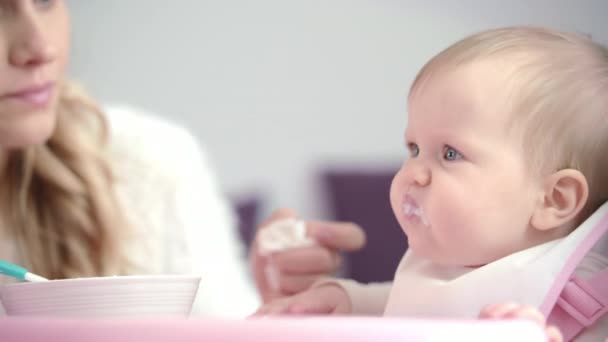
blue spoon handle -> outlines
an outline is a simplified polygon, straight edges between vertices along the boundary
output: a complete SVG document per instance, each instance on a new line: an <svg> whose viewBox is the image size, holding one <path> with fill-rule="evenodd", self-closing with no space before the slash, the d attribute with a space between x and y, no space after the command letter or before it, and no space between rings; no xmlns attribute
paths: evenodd
<svg viewBox="0 0 608 342"><path fill-rule="evenodd" d="M4 274L21 280L25 280L25 277L28 272L26 269L20 266L7 262L3 260L0 260L0 274Z"/></svg>

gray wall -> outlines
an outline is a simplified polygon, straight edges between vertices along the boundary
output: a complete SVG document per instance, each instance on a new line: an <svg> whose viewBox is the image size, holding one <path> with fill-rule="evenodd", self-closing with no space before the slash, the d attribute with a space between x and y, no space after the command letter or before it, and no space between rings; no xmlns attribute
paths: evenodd
<svg viewBox="0 0 608 342"><path fill-rule="evenodd" d="M270 206L292 206L307 216L324 216L317 183L317 169L326 163L366 164L370 167L398 163L404 156L402 132L405 126L405 93L416 72L428 58L462 36L481 29L511 24L538 24L590 34L598 41L608 43L608 1L542 0L480 1L301 0L260 0L256 1L234 0L71 0L74 36L71 74L85 83L96 97L107 103L130 103L159 113L190 127L212 155L223 185L230 193L262 188L269 196Z"/></svg>

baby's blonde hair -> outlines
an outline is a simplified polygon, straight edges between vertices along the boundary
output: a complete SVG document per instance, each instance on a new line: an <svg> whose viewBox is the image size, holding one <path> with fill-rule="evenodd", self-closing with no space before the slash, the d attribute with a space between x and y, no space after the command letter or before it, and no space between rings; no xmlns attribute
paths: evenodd
<svg viewBox="0 0 608 342"><path fill-rule="evenodd" d="M108 132L103 114L93 101L89 99L79 87L71 83L64 83L60 90L56 129L47 143L10 153L1 191L0 210L11 237L15 239L19 256L32 271L53 279L77 277L123 274L126 264L121 243L126 223L112 190L112 175L104 153Z"/></svg>
<svg viewBox="0 0 608 342"><path fill-rule="evenodd" d="M547 174L563 169L571 168L581 171L585 176L589 185L589 196L584 215L594 210L608 198L608 135L608 50L585 36L542 28L528 27L509 27L490 30L475 34L456 43L440 53L428 62L417 75L410 92L410 96L420 89L437 73L477 62L497 62L496 67L504 71L506 83L503 94L495 94L505 97L512 118L509 130L519 136L532 171Z"/></svg>

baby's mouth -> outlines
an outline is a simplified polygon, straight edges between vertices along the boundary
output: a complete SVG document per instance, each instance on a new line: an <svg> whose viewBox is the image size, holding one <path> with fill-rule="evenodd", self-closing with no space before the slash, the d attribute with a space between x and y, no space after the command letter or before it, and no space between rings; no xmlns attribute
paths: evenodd
<svg viewBox="0 0 608 342"><path fill-rule="evenodd" d="M404 214L407 219L412 220L417 220L421 222L424 226L428 226L429 224L424 214L424 211L410 195L406 195L404 201L402 205L402 209Z"/></svg>

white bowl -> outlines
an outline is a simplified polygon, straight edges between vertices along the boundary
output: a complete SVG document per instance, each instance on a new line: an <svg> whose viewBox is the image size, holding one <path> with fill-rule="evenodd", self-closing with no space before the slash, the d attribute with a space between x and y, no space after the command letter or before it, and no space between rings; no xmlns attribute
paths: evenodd
<svg viewBox="0 0 608 342"><path fill-rule="evenodd" d="M113 318L117 317L128 318L158 316L186 316L190 314L200 281L200 276L163 276L130 276L100 277L54 280L46 282L16 283L3 286L0 290L0 298L7 314L11 316L35 316L58 317L91 318Z"/></svg>

